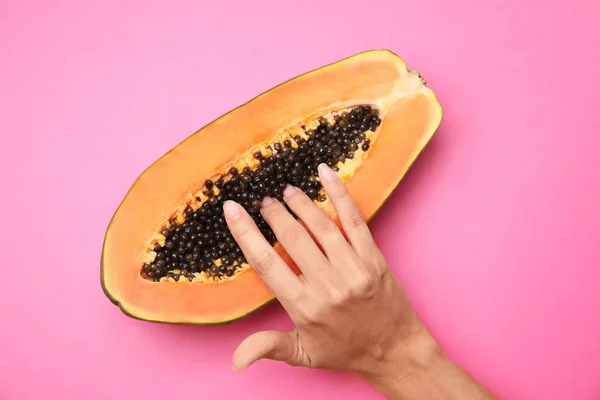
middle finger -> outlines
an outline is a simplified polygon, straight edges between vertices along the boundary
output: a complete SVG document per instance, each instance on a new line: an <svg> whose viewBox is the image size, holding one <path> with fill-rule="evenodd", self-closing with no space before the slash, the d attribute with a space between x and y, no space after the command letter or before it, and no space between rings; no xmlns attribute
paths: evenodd
<svg viewBox="0 0 600 400"><path fill-rule="evenodd" d="M285 208L280 202L267 196L263 201L261 209L261 213L264 219L269 225L275 234L276 238L293 260L308 280L318 280L329 263L328 261L307 232Z"/></svg>
<svg viewBox="0 0 600 400"><path fill-rule="evenodd" d="M283 192L285 202L290 208L304 223L312 233L320 244L329 259L335 264L336 261L348 261L347 256L353 254L354 250L347 241L338 227L324 211L314 204L314 203L306 194L294 187L288 185Z"/></svg>

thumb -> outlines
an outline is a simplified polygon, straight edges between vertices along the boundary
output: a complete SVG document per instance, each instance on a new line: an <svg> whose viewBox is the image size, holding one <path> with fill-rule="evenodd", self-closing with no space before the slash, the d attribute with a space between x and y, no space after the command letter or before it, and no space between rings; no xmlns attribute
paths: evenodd
<svg viewBox="0 0 600 400"><path fill-rule="evenodd" d="M255 333L246 338L236 349L233 356L233 368L240 370L246 368L256 361L263 358L286 362L292 365L299 365L298 354L298 344L296 332L263 331Z"/></svg>

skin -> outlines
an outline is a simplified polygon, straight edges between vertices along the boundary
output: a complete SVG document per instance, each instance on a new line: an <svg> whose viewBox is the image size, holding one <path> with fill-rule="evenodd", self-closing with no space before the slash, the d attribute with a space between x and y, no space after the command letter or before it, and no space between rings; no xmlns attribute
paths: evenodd
<svg viewBox="0 0 600 400"><path fill-rule="evenodd" d="M243 369L260 359L271 359L297 366L345 371L357 374L368 381L389 399L495 399L492 394L447 357L415 313L401 286L375 243L365 222L341 180L324 164L319 169L319 177L340 218L343 231L299 189L289 186L284 191L284 201L304 224L299 224L280 202L269 197L263 200L260 213L303 273L297 277L264 238L251 218L242 207L230 200L224 204L224 214L230 230L253 268L278 299L294 323L295 329L289 332L267 331L255 333L244 340L233 354L233 368Z"/></svg>

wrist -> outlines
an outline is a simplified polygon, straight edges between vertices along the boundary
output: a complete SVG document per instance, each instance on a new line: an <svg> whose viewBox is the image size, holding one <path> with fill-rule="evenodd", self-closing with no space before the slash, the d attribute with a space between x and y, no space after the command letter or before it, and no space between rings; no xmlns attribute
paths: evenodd
<svg viewBox="0 0 600 400"><path fill-rule="evenodd" d="M448 358L442 349L425 327L421 326L416 332L402 342L380 363L380 367L373 369L373 373L363 375L372 385L388 398L395 400L416 398L423 399L445 399L452 400L457 399L490 400L496 398L488 390L477 382L465 371Z"/></svg>
<svg viewBox="0 0 600 400"><path fill-rule="evenodd" d="M411 335L398 342L396 346L379 362L377 367L372 371L363 375L370 383L379 388L398 388L407 383L425 379L445 357L441 348L429 332L420 322Z"/></svg>

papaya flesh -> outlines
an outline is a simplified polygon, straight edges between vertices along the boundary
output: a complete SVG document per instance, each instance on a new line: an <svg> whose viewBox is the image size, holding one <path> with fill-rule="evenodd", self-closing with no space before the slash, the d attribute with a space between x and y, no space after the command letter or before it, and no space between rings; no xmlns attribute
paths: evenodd
<svg viewBox="0 0 600 400"><path fill-rule="evenodd" d="M137 178L116 211L108 226L102 251L101 280L104 293L129 316L149 321L191 324L219 324L242 318L272 300L273 295L247 263L222 222L222 202L228 198L240 201L252 213L264 235L296 273L301 273L261 218L258 210L261 198L266 194L280 198L284 184L297 184L339 225L335 210L324 194L316 177L316 165L324 160L338 172L365 219L369 220L384 203L436 131L442 119L442 109L434 93L415 70L410 70L398 56L386 50L375 50L358 54L292 79L262 94L197 131L156 161Z"/></svg>

